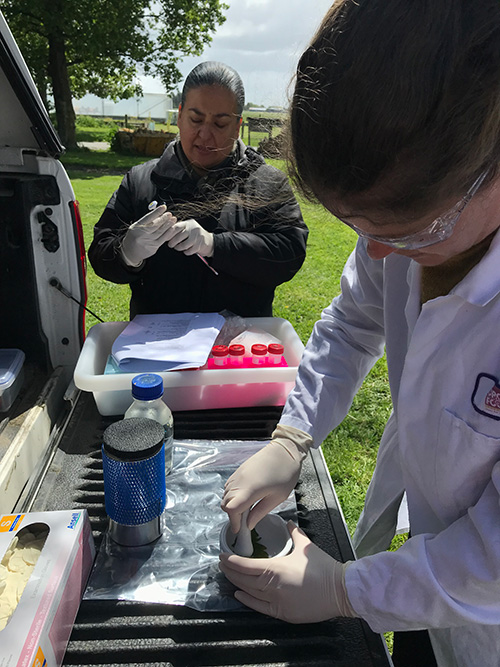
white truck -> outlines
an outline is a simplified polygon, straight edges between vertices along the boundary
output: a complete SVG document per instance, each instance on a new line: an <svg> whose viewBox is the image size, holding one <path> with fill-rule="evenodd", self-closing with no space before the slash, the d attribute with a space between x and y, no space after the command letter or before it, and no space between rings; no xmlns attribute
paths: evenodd
<svg viewBox="0 0 500 667"><path fill-rule="evenodd" d="M0 101L2 120L0 127L0 307L3 314L0 329L0 349L21 349L25 354L23 386L8 412L0 413L0 510L5 513L18 504L20 495L33 493L33 486L42 474L77 395L71 383L73 370L84 339L86 289L85 284L85 251L78 207L68 175L58 159L63 148L5 20L0 13Z"/></svg>

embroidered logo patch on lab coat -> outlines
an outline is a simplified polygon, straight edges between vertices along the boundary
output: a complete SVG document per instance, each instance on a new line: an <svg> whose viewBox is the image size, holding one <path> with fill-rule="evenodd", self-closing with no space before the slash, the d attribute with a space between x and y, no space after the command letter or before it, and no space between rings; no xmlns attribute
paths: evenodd
<svg viewBox="0 0 500 667"><path fill-rule="evenodd" d="M481 414L500 421L500 385L497 377L484 373L478 375L472 396L472 403L475 410Z"/></svg>

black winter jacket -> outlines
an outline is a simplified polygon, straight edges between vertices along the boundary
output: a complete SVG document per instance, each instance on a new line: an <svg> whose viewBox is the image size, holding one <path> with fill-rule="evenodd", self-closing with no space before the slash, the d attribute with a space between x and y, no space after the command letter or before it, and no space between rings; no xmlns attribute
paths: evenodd
<svg viewBox="0 0 500 667"><path fill-rule="evenodd" d="M178 156L176 142L169 144L160 158L132 168L125 176L119 188L112 196L94 230L94 239L89 249L89 259L96 273L103 278L116 283L130 283L132 293L130 305L131 318L137 313L218 312L225 309L242 316L271 316L275 287L293 277L304 262L308 231L285 175L279 170L267 165L261 156L238 140L236 150L224 163L201 179L184 168ZM208 261L219 274L214 274L196 255L187 256L165 244L137 270L129 267L122 261L119 247L129 225L144 216L153 200L166 204L168 210L181 219L195 218L200 225L214 233L214 254Z"/></svg>

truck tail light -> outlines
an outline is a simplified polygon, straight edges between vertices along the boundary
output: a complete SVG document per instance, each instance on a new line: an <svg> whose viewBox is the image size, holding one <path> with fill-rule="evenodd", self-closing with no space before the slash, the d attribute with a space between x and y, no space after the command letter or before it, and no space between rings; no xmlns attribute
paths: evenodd
<svg viewBox="0 0 500 667"><path fill-rule="evenodd" d="M79 270L82 301L81 299L80 318L80 330L81 344L83 345L85 338L85 315L87 300L86 271L87 267L86 259L86 255L81 217L79 207L79 203L76 201L69 202L71 214L77 231L77 249L79 261Z"/></svg>

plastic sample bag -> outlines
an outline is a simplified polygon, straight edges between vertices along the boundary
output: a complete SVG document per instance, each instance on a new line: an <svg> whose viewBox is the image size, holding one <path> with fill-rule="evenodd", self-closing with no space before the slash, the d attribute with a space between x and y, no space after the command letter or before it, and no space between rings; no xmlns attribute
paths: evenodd
<svg viewBox="0 0 500 667"><path fill-rule="evenodd" d="M184 441L174 440L174 467L167 478L167 505L162 517L163 534L156 542L142 547L126 547L118 545L106 533L103 540L83 599L116 599L184 605L200 611L225 611L245 608L233 596L235 588L219 570L219 534L228 517L220 508L225 482L238 466L267 443L259 441ZM293 491L289 498L276 509L283 518L296 520L297 510Z"/></svg>

